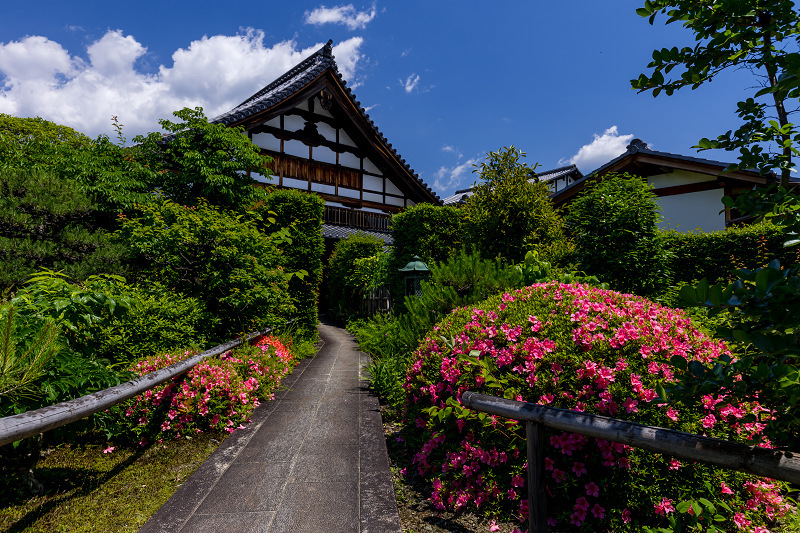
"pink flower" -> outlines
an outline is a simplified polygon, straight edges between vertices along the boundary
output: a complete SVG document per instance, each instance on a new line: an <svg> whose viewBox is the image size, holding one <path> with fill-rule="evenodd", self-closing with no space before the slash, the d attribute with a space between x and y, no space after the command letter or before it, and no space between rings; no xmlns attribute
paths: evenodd
<svg viewBox="0 0 800 533"><path fill-rule="evenodd" d="M110 446L106 448L103 451L104 454L109 454L114 452L115 448L114 446Z"/></svg>
<svg viewBox="0 0 800 533"><path fill-rule="evenodd" d="M674 512L675 510L672 504L672 500L663 497L661 503L654 505L656 515L664 516L668 513Z"/></svg>
<svg viewBox="0 0 800 533"><path fill-rule="evenodd" d="M735 525L740 529L745 529L751 525L751 521L747 519L743 513L735 513L733 520Z"/></svg>
<svg viewBox="0 0 800 533"><path fill-rule="evenodd" d="M630 523L631 519L631 512L626 508L627 509L623 509L621 518L624 523Z"/></svg>
<svg viewBox="0 0 800 533"><path fill-rule="evenodd" d="M702 419L702 424L704 428L708 429L714 427L716 420L715 416L712 414L708 415Z"/></svg>
<svg viewBox="0 0 800 533"><path fill-rule="evenodd" d="M585 485L586 493L587 495L597 497L599 496L599 486L594 483L595 482L591 482Z"/></svg>
<svg viewBox="0 0 800 533"><path fill-rule="evenodd" d="M495 520L492 520L490 524L489 531L491 532L495 532L500 530L500 527L496 524Z"/></svg>
<svg viewBox="0 0 800 533"><path fill-rule="evenodd" d="M592 513L595 517L600 519L604 518L604 512L605 512L604 508L599 505L600 504L595 504L592 508Z"/></svg>
<svg viewBox="0 0 800 533"><path fill-rule="evenodd" d="M665 415L673 421L677 422L678 420L678 412L672 407L670 407Z"/></svg>
<svg viewBox="0 0 800 533"><path fill-rule="evenodd" d="M734 493L723 481L721 484L721 494L732 494Z"/></svg>
<svg viewBox="0 0 800 533"><path fill-rule="evenodd" d="M679 469L681 465L679 461L674 458L670 460L668 469L672 470L677 470Z"/></svg>
<svg viewBox="0 0 800 533"><path fill-rule="evenodd" d="M587 473L587 469L586 469L584 464L580 462L577 462L572 466L572 470L578 478L583 474Z"/></svg>

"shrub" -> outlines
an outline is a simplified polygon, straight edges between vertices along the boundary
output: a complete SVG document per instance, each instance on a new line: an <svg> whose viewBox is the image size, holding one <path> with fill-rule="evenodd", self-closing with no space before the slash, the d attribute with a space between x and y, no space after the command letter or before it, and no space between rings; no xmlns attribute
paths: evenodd
<svg viewBox="0 0 800 533"><path fill-rule="evenodd" d="M406 265L416 255L427 264L445 261L460 251L463 245L466 234L465 220L466 210L450 206L438 206L422 203L408 208L392 217L392 230L393 244L391 259L388 266L390 290L397 304L402 305L404 290L403 276L398 270Z"/></svg>
<svg viewBox="0 0 800 533"><path fill-rule="evenodd" d="M316 336L316 330L319 302L319 294L323 268L324 240L321 233L324 202L320 197L299 191L285 189L272 192L255 209L261 216L262 223L258 225L266 230L269 226L263 223L264 218L274 218L276 227L289 228L289 235L291 240L280 246L282 254L281 263L288 272L307 271L305 276L293 276L289 282L289 291L295 303L299 320L298 326L303 335L310 338Z"/></svg>
<svg viewBox="0 0 800 533"><path fill-rule="evenodd" d="M796 250L783 247L784 234L779 227L768 223L761 223L748 226L732 227L723 231L707 233L680 233L672 231L662 233L665 248L670 258L670 265L669 269L675 283L690 282L705 278L712 284L729 280L735 270L742 268L753 269L767 265L771 260L777 258L784 264L797 262Z"/></svg>
<svg viewBox="0 0 800 533"><path fill-rule="evenodd" d="M184 376L180 376L165 384L149 390L128 402L123 408L129 436L134 437L142 446L154 439L175 438L199 432L221 430L232 432L246 422L261 400L273 398L272 392L280 383L281 379L293 369L296 359L276 337L265 336L256 340L253 345L226 352L217 359L209 358L196 365ZM153 356L140 361L131 368L136 374L143 375L176 363L191 355L187 352Z"/></svg>
<svg viewBox="0 0 800 533"><path fill-rule="evenodd" d="M535 165L530 167L519 161L526 155L513 146L487 155L486 161L477 166L476 171L482 181L474 187L474 195L470 197L466 205L467 227L471 245L475 246L482 256L490 258L502 257L511 262L521 262L528 250L537 249L548 259L560 258L567 248L562 229L562 223L548 196L549 190L547 185L535 179Z"/></svg>
<svg viewBox="0 0 800 533"><path fill-rule="evenodd" d="M329 307L333 315L337 318L344 320L359 313L362 294L347 282L357 259L372 257L382 251L384 245L383 241L375 237L361 233L357 233L336 242L333 252L329 259L328 266L328 277L327 281L329 297Z"/></svg>
<svg viewBox="0 0 800 533"><path fill-rule="evenodd" d="M74 179L60 177L50 172L19 170L0 171L0 290L20 285L35 272L43 268L63 271L69 277L82 280L93 274L126 274L122 261L125 253L123 246L107 241L106 216L98 205Z"/></svg>
<svg viewBox="0 0 800 533"><path fill-rule="evenodd" d="M568 206L567 226L573 237L579 266L584 271L610 284L616 290L647 296L657 295L670 284L666 254L656 223L659 217L659 207L655 200L655 195L643 179L629 174L609 174L591 184Z"/></svg>
<svg viewBox="0 0 800 533"><path fill-rule="evenodd" d="M707 361L727 351L726 346L697 331L681 311L669 309L639 297L578 285L552 283L535 285L491 298L479 306L461 308L438 324L418 349L404 386L407 394L405 437L414 451L418 473L433 482L432 500L438 508L459 509L471 504L490 512L518 512L523 519L527 513L525 494L525 429L518 422L465 410L459 402L466 389L578 411L614 416L645 424L768 446L761 433L766 421L758 404L732 404L721 394L708 394L699 405L665 406L656 401L659 386L676 379L665 359L678 356L689 361ZM720 528L744 520L759 526L782 514L788 508L778 492L782 485L731 471L685 463L616 443L550 430L545 462L548 478L548 521L560 531L639 531L646 527L668 525L668 515L681 500L708 500L721 518ZM700 518L687 515L680 518L689 522ZM697 509L708 517L707 507Z"/></svg>
<svg viewBox="0 0 800 533"><path fill-rule="evenodd" d="M122 227L114 236L130 248L139 282L158 283L187 297L196 298L213 318L202 333L211 340L226 340L235 335L257 330L284 322L294 311L288 291L288 280L281 263L280 253L274 240L259 230L255 222L211 206L202 201L196 206L186 207L167 200L147 206L142 206L135 217L122 217Z"/></svg>

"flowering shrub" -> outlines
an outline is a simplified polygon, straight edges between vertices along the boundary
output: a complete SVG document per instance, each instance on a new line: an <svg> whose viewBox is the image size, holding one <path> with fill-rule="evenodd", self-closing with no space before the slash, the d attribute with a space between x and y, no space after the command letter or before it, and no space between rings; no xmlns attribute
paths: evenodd
<svg viewBox="0 0 800 533"><path fill-rule="evenodd" d="M523 520L527 518L524 426L515 421L466 410L459 402L464 391L469 390L578 411L616 417L636 422L768 447L770 443L762 434L770 413L758 404L731 404L721 394L705 396L701 405L664 405L657 401L659 384L675 380L674 368L664 362L677 354L688 361L707 361L728 350L725 345L699 332L681 311L666 308L639 297L585 286L549 283L539 284L494 297L476 307L453 310L422 343L406 376L405 440L417 450L413 460L418 472L433 484L432 500L441 510L475 506L489 513L514 512ZM700 464L683 462L620 444L575 434L549 431L545 462L548 479L548 523L559 531L639 531L648 527L674 526L678 515L685 525L699 527L713 523L718 527L752 531L788 510L780 492L782 484Z"/></svg>
<svg viewBox="0 0 800 533"><path fill-rule="evenodd" d="M130 401L125 410L125 415L131 420L132 430L143 446L149 439L179 438L183 435L212 430L233 431L249 420L250 415L263 399L272 399L272 392L279 384L281 379L293 369L295 362L293 355L276 337L264 336L257 339L252 346L245 346L224 353L218 358L209 358L196 365L182 377L178 377L163 385L149 390ZM132 370L141 376L178 362L194 354L186 353L165 354L144 359L134 365Z"/></svg>

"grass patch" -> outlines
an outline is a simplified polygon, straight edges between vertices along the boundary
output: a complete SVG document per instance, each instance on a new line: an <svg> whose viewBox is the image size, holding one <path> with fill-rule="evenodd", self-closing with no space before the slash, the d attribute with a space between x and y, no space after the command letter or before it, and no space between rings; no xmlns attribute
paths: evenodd
<svg viewBox="0 0 800 533"><path fill-rule="evenodd" d="M168 441L145 448L131 447L116 447L112 453L102 453L109 444L65 444L50 450L41 458L35 470L36 479L44 485L44 495L30 497L21 473L4 464L0 474L0 531L9 532L135 532L162 506L177 489L208 457L218 446L228 433L198 434L189 438Z"/></svg>

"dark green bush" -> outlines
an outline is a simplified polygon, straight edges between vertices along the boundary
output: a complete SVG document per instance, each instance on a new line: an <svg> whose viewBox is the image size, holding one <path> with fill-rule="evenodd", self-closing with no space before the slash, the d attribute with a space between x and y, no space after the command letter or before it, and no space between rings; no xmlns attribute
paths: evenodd
<svg viewBox="0 0 800 533"><path fill-rule="evenodd" d="M275 218L277 227L289 228L290 241L281 246L283 267L289 272L304 270L308 273L304 276L293 276L289 283L289 291L294 300L297 311L299 332L305 337L314 337L316 333L320 285L322 280L324 241L321 232L324 202L320 197L295 190L284 189L271 192L255 209L261 218L260 227L265 228L263 222L265 217Z"/></svg>
<svg viewBox="0 0 800 533"><path fill-rule="evenodd" d="M358 233L341 240L337 241L328 262L327 279L330 312L335 318L344 321L359 313L362 294L348 282L356 260L374 256L381 252L384 245L383 241L375 237L362 233Z"/></svg>
<svg viewBox="0 0 800 533"><path fill-rule="evenodd" d="M422 203L409 208L393 216L392 221L393 246L391 259L389 263L389 286L396 305L402 305L404 290L403 274L397 271L406 265L416 255L427 264L437 261L445 261L461 250L466 234L464 223L466 214L465 210L451 206L437 206Z"/></svg>
<svg viewBox="0 0 800 533"><path fill-rule="evenodd" d="M693 281L705 278L712 284L728 280L734 270L741 268L753 269L767 265L773 259L779 259L782 264L790 264L797 261L797 250L783 247L784 235L780 228L767 222L755 225L729 228L724 231L708 233L680 233L673 231L663 233L664 246L670 256L670 271L675 283Z"/></svg>
<svg viewBox="0 0 800 533"><path fill-rule="evenodd" d="M107 239L107 216L77 181L42 171L0 170L0 289L19 286L31 275L42 267L62 271L69 277L81 280L98 273L123 274L127 273L122 260L126 252L124 247Z"/></svg>
<svg viewBox="0 0 800 533"><path fill-rule="evenodd" d="M283 323L295 310L288 291L288 277L283 268L277 239L263 233L254 222L211 206L201 200L197 206L181 206L167 199L148 206L142 206L136 216L122 219L122 227L114 236L130 249L137 272L137 283L158 284L201 302L210 317L203 335L210 340L226 340L236 335Z"/></svg>
<svg viewBox="0 0 800 533"><path fill-rule="evenodd" d="M568 229L572 234L579 268L607 283L615 290L647 296L657 295L670 285L669 264L661 236L656 224L659 219L659 208L653 192L642 178L626 174L610 174L591 184L569 205L566 218Z"/></svg>

